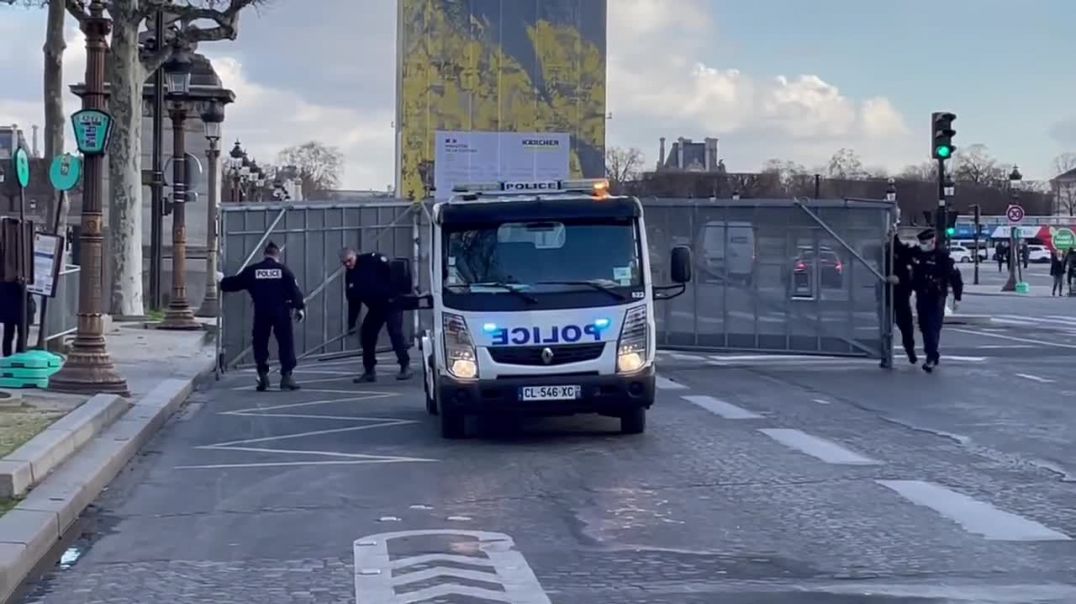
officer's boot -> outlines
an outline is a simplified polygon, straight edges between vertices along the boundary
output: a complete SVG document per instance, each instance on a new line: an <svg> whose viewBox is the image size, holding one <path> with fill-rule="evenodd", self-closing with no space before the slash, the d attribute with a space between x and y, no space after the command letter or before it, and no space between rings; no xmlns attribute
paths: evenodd
<svg viewBox="0 0 1076 604"><path fill-rule="evenodd" d="M400 370L396 377L397 380L403 381L411 379L413 374L409 366L405 365L401 365Z"/></svg>
<svg viewBox="0 0 1076 604"><path fill-rule="evenodd" d="M256 390L259 392L263 392L268 389L270 384L268 371L263 372L259 371L257 375L257 381Z"/></svg>
<svg viewBox="0 0 1076 604"><path fill-rule="evenodd" d="M300 387L295 381L291 373L283 374L281 378L280 389L283 391L295 391L300 389Z"/></svg>
<svg viewBox="0 0 1076 604"><path fill-rule="evenodd" d="M372 383L376 382L376 375L375 371L371 369L372 370L366 370L362 375L358 377L353 380L354 383Z"/></svg>

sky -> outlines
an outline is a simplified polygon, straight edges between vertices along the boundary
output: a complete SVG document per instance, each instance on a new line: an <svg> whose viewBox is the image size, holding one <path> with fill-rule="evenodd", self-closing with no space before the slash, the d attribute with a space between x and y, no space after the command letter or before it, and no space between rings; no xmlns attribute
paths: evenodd
<svg viewBox="0 0 1076 604"><path fill-rule="evenodd" d="M996 0L870 2L845 0L608 0L608 146L640 148L650 165L657 159L659 137L720 138L720 154L730 171L756 171L769 158L789 159L811 168L822 165L841 147L853 149L867 167L896 171L929 159L931 111L946 110L956 113L957 147L983 144L1001 162L1018 164L1026 179L1052 178L1054 156L1076 150L1076 72L1068 62L1076 53L1071 24L1076 22L1076 1L1040 0L1016 4ZM238 41L205 43L198 50L212 59L226 86L237 93L237 102L226 109L225 137L241 140L253 157L271 163L281 149L313 139L337 147L345 154L343 188L385 190L393 180L396 0L275 0L268 7L242 15ZM0 124L41 125L41 50L45 24L44 11L0 6ZM71 83L83 80L84 39L70 22L64 79ZM68 96L66 110L75 111L78 99Z"/></svg>

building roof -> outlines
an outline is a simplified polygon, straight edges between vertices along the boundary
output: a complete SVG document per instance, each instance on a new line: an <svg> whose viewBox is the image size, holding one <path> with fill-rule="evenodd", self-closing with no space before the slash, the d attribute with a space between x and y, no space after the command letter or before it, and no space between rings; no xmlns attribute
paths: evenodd
<svg viewBox="0 0 1076 604"><path fill-rule="evenodd" d="M1057 176L1051 180L1051 182L1066 183L1072 183L1076 182L1076 167L1062 174Z"/></svg>

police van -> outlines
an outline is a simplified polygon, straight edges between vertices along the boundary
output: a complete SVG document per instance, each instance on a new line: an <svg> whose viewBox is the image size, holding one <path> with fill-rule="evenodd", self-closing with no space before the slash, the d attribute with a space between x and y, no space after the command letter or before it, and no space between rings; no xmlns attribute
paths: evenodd
<svg viewBox="0 0 1076 604"><path fill-rule="evenodd" d="M439 416L442 435L447 438L464 438L467 417L487 414L558 415L593 413L619 418L622 433L644 432L647 413L655 398L655 334L654 301L682 294L691 278L692 264L690 247L674 246L670 257L672 285L652 284L645 220L641 203L634 197L609 195L607 181L590 179L541 182L505 182L454 187L453 197L432 207L430 289L423 307L433 308L432 329L420 335L428 413Z"/></svg>

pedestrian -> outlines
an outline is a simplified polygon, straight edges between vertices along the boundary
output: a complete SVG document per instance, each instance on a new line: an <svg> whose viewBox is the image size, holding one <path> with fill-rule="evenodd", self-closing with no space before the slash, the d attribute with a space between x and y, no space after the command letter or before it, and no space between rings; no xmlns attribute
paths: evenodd
<svg viewBox="0 0 1076 604"><path fill-rule="evenodd" d="M1067 280L1069 291L1069 295L1073 296L1073 281L1076 280L1076 248L1070 248L1066 254Z"/></svg>
<svg viewBox="0 0 1076 604"><path fill-rule="evenodd" d="M1006 248L999 243L996 248L995 253L995 259L997 260L999 273L1003 272L1003 268L1007 258L1006 253Z"/></svg>
<svg viewBox="0 0 1076 604"><path fill-rule="evenodd" d="M270 334L277 340L281 376L280 389L292 391L300 389L292 376L297 363L294 347L292 311L297 321L302 321L305 315L303 295L292 272L279 260L280 250L275 243L269 242L264 252L263 260L247 267L237 275L226 277L219 273L221 292L247 291L250 295L254 306L252 345L257 374L257 391L262 392L269 388L269 344Z"/></svg>
<svg viewBox="0 0 1076 604"><path fill-rule="evenodd" d="M33 302L29 295L23 295L23 288L20 282L0 282L0 323L2 323L2 357L9 357L15 352L26 352L22 346L23 338L24 315L28 304L33 315Z"/></svg>
<svg viewBox="0 0 1076 604"><path fill-rule="evenodd" d="M1053 278L1052 296L1063 296L1064 278L1066 274L1066 259L1061 250L1055 250L1051 256L1050 267L1050 274Z"/></svg>
<svg viewBox="0 0 1076 604"><path fill-rule="evenodd" d="M894 318L897 326L901 332L902 344L910 363L916 364L918 360L915 350L915 344L913 314L911 309L912 281L912 266L915 256L915 248L905 244L895 235L892 242L893 258L893 269L892 273Z"/></svg>
<svg viewBox="0 0 1076 604"><path fill-rule="evenodd" d="M359 254L353 248L344 248L339 255L345 269L345 294L348 306L347 328L349 333L354 333L362 307L367 307L360 330L360 340L362 351L363 374L354 380L355 384L376 382L377 344L380 332L383 326L387 329L400 369L395 379L406 380L412 377L408 350L409 346L404 336L402 311L394 306L395 293L391 279L390 261L386 256L376 252Z"/></svg>
<svg viewBox="0 0 1076 604"><path fill-rule="evenodd" d="M951 288L954 298L953 308L956 309L962 297L963 283L961 275L947 250L937 245L934 229L927 229L918 235L919 247L915 255L915 261L912 268L913 274L912 282L916 298L916 307L919 325L922 335L926 360L922 367L929 374L940 362L939 344L943 325L946 299Z"/></svg>

